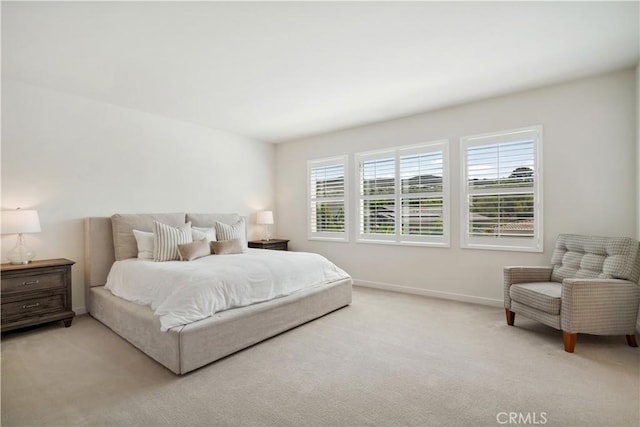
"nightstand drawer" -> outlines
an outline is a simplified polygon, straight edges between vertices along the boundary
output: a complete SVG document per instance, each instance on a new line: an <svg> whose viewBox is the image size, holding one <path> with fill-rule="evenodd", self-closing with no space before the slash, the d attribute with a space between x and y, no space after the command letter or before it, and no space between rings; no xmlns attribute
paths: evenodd
<svg viewBox="0 0 640 427"><path fill-rule="evenodd" d="M285 243L267 243L263 245L262 244L262 249L277 250L286 250L287 244Z"/></svg>
<svg viewBox="0 0 640 427"><path fill-rule="evenodd" d="M64 289L66 285L65 275L65 271L60 271L56 272L49 272L45 274L27 275L23 275L19 277L2 277L1 286L2 293L18 291L22 292L48 289L55 288L59 288Z"/></svg>
<svg viewBox="0 0 640 427"><path fill-rule="evenodd" d="M65 293L56 294L26 299L18 301L3 303L1 306L1 318L3 323L9 321L16 321L20 319L42 314L64 310L66 297Z"/></svg>
<svg viewBox="0 0 640 427"><path fill-rule="evenodd" d="M267 240L251 241L248 242L248 247L258 249L278 250L287 251L288 249L288 244L289 240L279 239L273 239L266 241Z"/></svg>

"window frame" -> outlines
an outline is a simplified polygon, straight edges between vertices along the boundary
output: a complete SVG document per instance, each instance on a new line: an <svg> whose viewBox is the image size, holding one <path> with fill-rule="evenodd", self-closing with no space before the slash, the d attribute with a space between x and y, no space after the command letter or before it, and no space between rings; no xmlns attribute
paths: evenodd
<svg viewBox="0 0 640 427"><path fill-rule="evenodd" d="M349 224L350 220L349 203L349 178L348 155L337 156L307 160L307 239L311 240L339 242L349 242ZM312 231L312 203L318 203L318 198L312 199L311 188L311 173L313 168L334 166L335 165L342 165L344 169L344 175L343 179L344 185L343 198L322 198L319 200L328 201L342 201L344 213L344 231L340 232L317 232Z"/></svg>
<svg viewBox="0 0 640 427"><path fill-rule="evenodd" d="M411 246L450 247L450 176L449 139L441 139L418 144L393 147L378 150L356 153L354 157L355 173L355 190L354 194L355 212L355 242L360 243L385 244ZM442 181L443 191L437 193L406 193L414 198L418 198L422 195L428 194L435 197L442 197L443 206L442 210L443 230L443 236L402 235L402 201L403 197L400 158L406 155L433 152L442 151ZM361 161L388 158L393 157L394 163L394 193L386 195L364 195L360 194L361 174ZM362 201L370 199L380 199L383 198L394 199L394 222L395 232L391 234L380 234L360 233L363 227L362 220Z"/></svg>
<svg viewBox="0 0 640 427"><path fill-rule="evenodd" d="M460 137L460 246L464 249L496 250L526 252L543 252L543 173L542 163L543 129L542 124L520 128ZM534 198L533 209L534 225L533 238L525 238L494 236L471 236L469 232L469 202L468 171L467 154L470 147L486 146L516 141L518 137L530 137L533 141L533 159L534 179L532 193ZM509 189L501 191L493 190L493 194L507 194L517 192Z"/></svg>

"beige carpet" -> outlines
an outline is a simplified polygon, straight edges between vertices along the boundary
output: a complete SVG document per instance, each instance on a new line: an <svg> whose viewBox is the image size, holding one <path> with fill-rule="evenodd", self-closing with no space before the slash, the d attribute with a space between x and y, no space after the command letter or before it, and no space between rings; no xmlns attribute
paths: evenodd
<svg viewBox="0 0 640 427"><path fill-rule="evenodd" d="M579 335L575 355L564 353L560 332L516 315L516 328L506 326L502 309L359 288L354 289L354 304L181 377L171 373L87 315L76 318L69 329L56 324L3 335L2 344L1 426L56 425L111 425L152 426L213 425L272 426L337 425L398 426L489 426L510 425L508 412L518 414L511 421L550 426L638 426L640 422L640 349L627 347L624 337L599 337Z"/></svg>

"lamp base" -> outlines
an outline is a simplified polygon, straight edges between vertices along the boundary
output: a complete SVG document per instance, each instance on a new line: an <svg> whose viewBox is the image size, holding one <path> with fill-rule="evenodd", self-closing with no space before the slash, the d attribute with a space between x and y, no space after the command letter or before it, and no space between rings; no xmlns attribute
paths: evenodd
<svg viewBox="0 0 640 427"><path fill-rule="evenodd" d="M35 253L27 246L23 234L19 234L17 240L16 246L9 252L7 258L11 264L22 265L30 263L35 257Z"/></svg>
<svg viewBox="0 0 640 427"><path fill-rule="evenodd" d="M263 241L270 241L271 239L271 237L270 228L268 224L263 226L264 227L263 232Z"/></svg>

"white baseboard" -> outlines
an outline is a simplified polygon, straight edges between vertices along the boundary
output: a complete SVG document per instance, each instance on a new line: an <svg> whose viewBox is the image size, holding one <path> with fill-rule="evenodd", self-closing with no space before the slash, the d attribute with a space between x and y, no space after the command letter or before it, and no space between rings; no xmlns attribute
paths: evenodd
<svg viewBox="0 0 640 427"><path fill-rule="evenodd" d="M82 306L84 307L74 307L73 310L74 311L76 315L80 315L88 313L87 312L86 307Z"/></svg>
<svg viewBox="0 0 640 427"><path fill-rule="evenodd" d="M425 296L443 299L452 300L470 303L499 307L503 308L503 300L452 293L445 292L411 287L363 280L354 279L354 286L359 286L384 290L403 293Z"/></svg>

